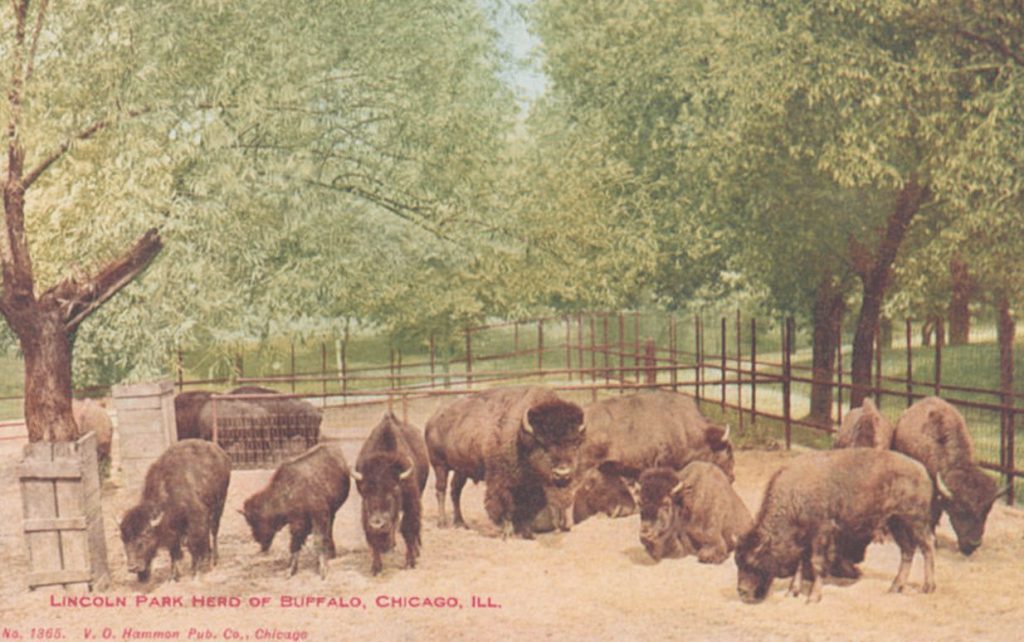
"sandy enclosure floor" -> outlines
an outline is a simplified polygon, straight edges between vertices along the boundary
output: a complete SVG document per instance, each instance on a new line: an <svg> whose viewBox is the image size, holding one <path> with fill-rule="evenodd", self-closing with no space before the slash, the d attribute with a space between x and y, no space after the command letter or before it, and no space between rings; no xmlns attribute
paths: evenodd
<svg viewBox="0 0 1024 642"><path fill-rule="evenodd" d="M112 586L100 596L125 599L129 606L76 608L51 605L67 596L63 591L25 590L27 563L21 533L21 506L15 470L22 446L17 442L0 442L0 637L32 639L32 627L59 627L64 639L83 641L89 628L97 640L108 627L111 639L176 639L161 634L175 634L184 639L302 639L319 640L548 639L760 639L811 640L832 639L1009 640L1024 637L1024 513L1001 505L993 508L983 546L971 559L960 556L946 520L940 525L936 594L920 595L921 560L915 559L909 592L896 596L886 592L898 566L899 552L894 543L871 545L858 582L827 582L820 605L785 597L786 581L776 581L767 601L753 606L740 603L736 593L736 569L731 558L719 566L699 564L694 557L651 562L638 541L639 517L589 519L568 533L541 535L535 541L499 540L482 507L483 485L468 485L462 499L470 530L439 530L432 475L424 496L423 552L417 569L404 570L404 546L386 556L383 574L370 576L370 558L359 524L360 500L355 490L337 516L334 533L339 553L324 581L315 574L315 556L307 545L296 577L287 578L287 534L280 532L268 556L260 555L237 508L269 479L271 471L235 471L221 528L219 567L196 579L169 582L169 557L163 551L154 562L154 580L142 586L127 571L115 520L137 500L137 492L111 486L104 488L103 503ZM791 454L783 452L738 451L735 487L752 512L756 512L766 480ZM383 410L379 407L327 413L326 437L341 440L351 464L360 446L358 436L374 425ZM429 598L458 603L459 607L389 606L394 598ZM407 407L408 418L420 427L439 402L427 401ZM240 606L194 606L195 597L240 598ZM281 606L284 600L299 601L319 597L347 605ZM138 606L137 598L171 604L180 599L180 606ZM477 597L486 608L472 607ZM268 605L249 605L264 598Z"/></svg>

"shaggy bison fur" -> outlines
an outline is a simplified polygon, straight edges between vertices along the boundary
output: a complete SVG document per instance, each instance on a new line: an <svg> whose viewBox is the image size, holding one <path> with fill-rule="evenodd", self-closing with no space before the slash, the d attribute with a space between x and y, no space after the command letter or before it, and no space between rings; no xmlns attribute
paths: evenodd
<svg viewBox="0 0 1024 642"><path fill-rule="evenodd" d="M427 423L426 434L429 454L435 473L440 525L447 525L444 502L448 473L452 471L452 499L455 524L465 526L459 501L466 480L486 480L485 506L490 518L501 527L503 536L514 532L526 538L532 537L534 520L548 507L552 512L552 528L569 529L568 509L572 502L572 484L577 468L578 449L583 439L583 412L577 405L560 399L551 389L536 386L499 388L469 395L440 408Z"/></svg>
<svg viewBox="0 0 1024 642"><path fill-rule="evenodd" d="M896 452L855 448L803 454L773 476L768 485L753 528L741 538L735 551L735 559L738 569L738 593L744 602L758 602L765 598L774 578L793 576L790 593L799 596L804 570L813 581L808 601L820 601L822 584L838 535L845 534L854 539L868 538L884 525L891 532L901 551L901 564L889 591L903 591L915 551L921 549L925 564L922 592L934 591L933 504L933 486L926 470L920 463Z"/></svg>
<svg viewBox="0 0 1024 642"><path fill-rule="evenodd" d="M179 579L183 541L191 554L193 574L208 560L217 563L217 535L230 479L230 462L226 453L216 445L206 441L190 439L172 444L150 467L146 476L141 501L124 515L120 523L121 536L126 553L128 570L137 574L139 581L148 581L153 557L160 548L168 548L172 561L172 578Z"/></svg>
<svg viewBox="0 0 1024 642"><path fill-rule="evenodd" d="M421 544L421 497L429 472L428 457L422 434L412 426L399 420L389 410L369 435L360 452L352 475L362 498L362 523L366 539L371 549L373 558L371 570L376 576L382 569L381 554L394 548L396 527L401 532L406 546L406 564L408 568L414 568Z"/></svg>
<svg viewBox="0 0 1024 642"><path fill-rule="evenodd" d="M656 468L645 471L640 477L641 517L640 540L651 557L657 561L667 556L696 554L700 562L718 564L725 561L741 536L751 529L752 523L750 512L733 489L729 480L721 469L709 463L698 461L689 464L678 472L670 468Z"/></svg>
<svg viewBox="0 0 1024 642"><path fill-rule="evenodd" d="M76 400L72 401L72 413L80 436L84 435L91 431L96 434L96 445L98 461L101 471L108 471L110 465L111 447L113 432L113 424L102 402L91 399Z"/></svg>
<svg viewBox="0 0 1024 642"><path fill-rule="evenodd" d="M263 553L269 549L277 532L287 524L291 534L289 576L297 572L299 552L311 530L318 545L318 571L323 579L326 575L327 559L335 557L336 552L332 534L335 514L347 499L350 489L349 469L341 450L321 443L301 455L280 465L265 488L250 496L244 503L242 513Z"/></svg>
<svg viewBox="0 0 1024 642"><path fill-rule="evenodd" d="M937 397L928 397L917 402L907 409L897 422L892 448L921 462L936 482L940 508L947 513L958 540L959 550L965 555L970 555L981 545L987 517L995 500L1009 489L997 489L997 483L975 463L971 438L962 415L949 403Z"/></svg>

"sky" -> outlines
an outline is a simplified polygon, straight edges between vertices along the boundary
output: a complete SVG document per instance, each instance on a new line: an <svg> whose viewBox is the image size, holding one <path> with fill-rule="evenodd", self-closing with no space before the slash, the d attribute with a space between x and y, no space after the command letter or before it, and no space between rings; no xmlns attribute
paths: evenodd
<svg viewBox="0 0 1024 642"><path fill-rule="evenodd" d="M500 0L489 2L481 0L488 8L487 14L500 37L500 45L503 51L510 59L503 77L515 90L518 102L524 115L534 100L544 93L547 80L541 69L537 53L540 41L528 31L526 23L517 8L531 4L531 0Z"/></svg>

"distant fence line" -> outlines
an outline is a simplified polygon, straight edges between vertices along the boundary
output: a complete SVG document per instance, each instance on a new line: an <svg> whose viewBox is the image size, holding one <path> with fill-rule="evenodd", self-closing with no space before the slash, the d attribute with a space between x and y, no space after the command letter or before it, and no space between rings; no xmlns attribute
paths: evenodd
<svg viewBox="0 0 1024 642"><path fill-rule="evenodd" d="M832 389L834 422L841 422L852 383L844 363L843 342L838 340L832 377L824 380L811 366L794 363L798 335L792 317L766 323L739 315L709 320L699 314L683 316L671 313L607 312L498 323L466 328L460 341L461 353L442 359L432 337L426 350L409 357L397 349L390 349L387 363L351 363L344 347L335 355L336 367L328 367L328 343L319 343L319 369L298 369L295 343L289 346L287 372L246 372L244 354L235 355L233 376L187 380L184 351L176 354L175 380L179 392L194 387L260 384L319 400L322 407L370 404L444 395L458 395L501 383L544 382L560 390L590 391L594 399L600 391L627 391L656 387L689 392L698 398L738 412L739 429L762 418L780 421L785 445L790 448L795 425L826 434L836 430L832 422L809 421L805 416L811 386L824 384ZM980 465L1000 473L1007 482L1024 480L1016 434L1024 404L1017 406L1021 393L944 381L942 340L929 349L913 343L911 320L906 319L903 346L885 348L888 364L883 364L881 333L876 331L876 348L869 393L882 410L895 403L907 406L923 396L940 395L961 410L972 432ZM884 375L884 365L891 366L898 355L903 376ZM998 361L986 366L999 371ZM926 365L928 378L920 378ZM1015 494L1011 483L1010 503Z"/></svg>

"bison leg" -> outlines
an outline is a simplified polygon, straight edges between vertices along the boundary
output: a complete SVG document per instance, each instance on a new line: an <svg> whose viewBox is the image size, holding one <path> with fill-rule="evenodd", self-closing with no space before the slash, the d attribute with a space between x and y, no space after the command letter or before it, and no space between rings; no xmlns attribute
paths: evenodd
<svg viewBox="0 0 1024 642"><path fill-rule="evenodd" d="M177 581L181 578L181 565L183 558L183 552L181 546L180 541L177 541L169 547L169 551L171 559L171 574L172 580Z"/></svg>
<svg viewBox="0 0 1024 642"><path fill-rule="evenodd" d="M433 467L435 475L435 487L438 509L438 528L446 528L448 525L447 516L445 506L445 496L447 488L448 468L443 464L439 463L435 463ZM454 494L454 487L453 490L453 504L455 503Z"/></svg>
<svg viewBox="0 0 1024 642"><path fill-rule="evenodd" d="M335 516L336 516L335 512L330 512L327 525L326 531L324 535L324 547L329 559L333 559L337 556L335 543L333 539L333 531ZM334 509L336 512L337 508Z"/></svg>
<svg viewBox="0 0 1024 642"><path fill-rule="evenodd" d="M314 516L313 521L314 543L315 543L318 556L318 569L321 579L326 579L327 563L328 557L333 557L334 547L331 533L329 513L321 511Z"/></svg>
<svg viewBox="0 0 1024 642"><path fill-rule="evenodd" d="M902 592L909 574L916 545L913 539L903 523L898 520L892 519L889 524L890 530L901 551L901 562L896 576L889 590L891 592Z"/></svg>
<svg viewBox="0 0 1024 642"><path fill-rule="evenodd" d="M704 545L697 552L698 561L702 563L707 563L720 564L725 561L728 556L728 548L724 539L721 534L717 534L712 542Z"/></svg>
<svg viewBox="0 0 1024 642"><path fill-rule="evenodd" d="M798 597L802 592L803 575L802 568L804 564L802 559L798 564L790 584L787 594L793 597Z"/></svg>
<svg viewBox="0 0 1024 642"><path fill-rule="evenodd" d="M297 572L299 556L299 552L304 544L311 530L311 523L308 516L302 516L289 524L291 538L290 547L289 577L294 576Z"/></svg>
<svg viewBox="0 0 1024 642"><path fill-rule="evenodd" d="M823 578L827 575L830 548L834 545L835 531L829 527L820 531L812 541L810 555L810 568L812 572L812 584L807 603L821 602Z"/></svg>
<svg viewBox="0 0 1024 642"><path fill-rule="evenodd" d="M918 529L922 532L915 532L915 536L924 558L924 581L921 592L930 593L934 591L936 587L935 578L934 557L934 545L933 534L930 530L924 529Z"/></svg>
<svg viewBox="0 0 1024 642"><path fill-rule="evenodd" d="M373 575L377 575L381 572L382 568L382 564L381 553L376 547L371 547L372 555L371 571Z"/></svg>
<svg viewBox="0 0 1024 642"><path fill-rule="evenodd" d="M406 548L406 568L414 568L419 553L421 542L420 534L421 524L421 509L419 496L417 494L414 498L410 497L406 498L400 529Z"/></svg>
<svg viewBox="0 0 1024 642"><path fill-rule="evenodd" d="M210 559L211 552L210 548L211 536L211 531L208 519L201 512L189 520L186 543L192 559L192 575L197 575L200 570Z"/></svg>
<svg viewBox="0 0 1024 642"><path fill-rule="evenodd" d="M454 526L464 528L468 528L461 511L461 495L468 479L466 476L456 471L453 475L451 492L454 520Z"/></svg>

